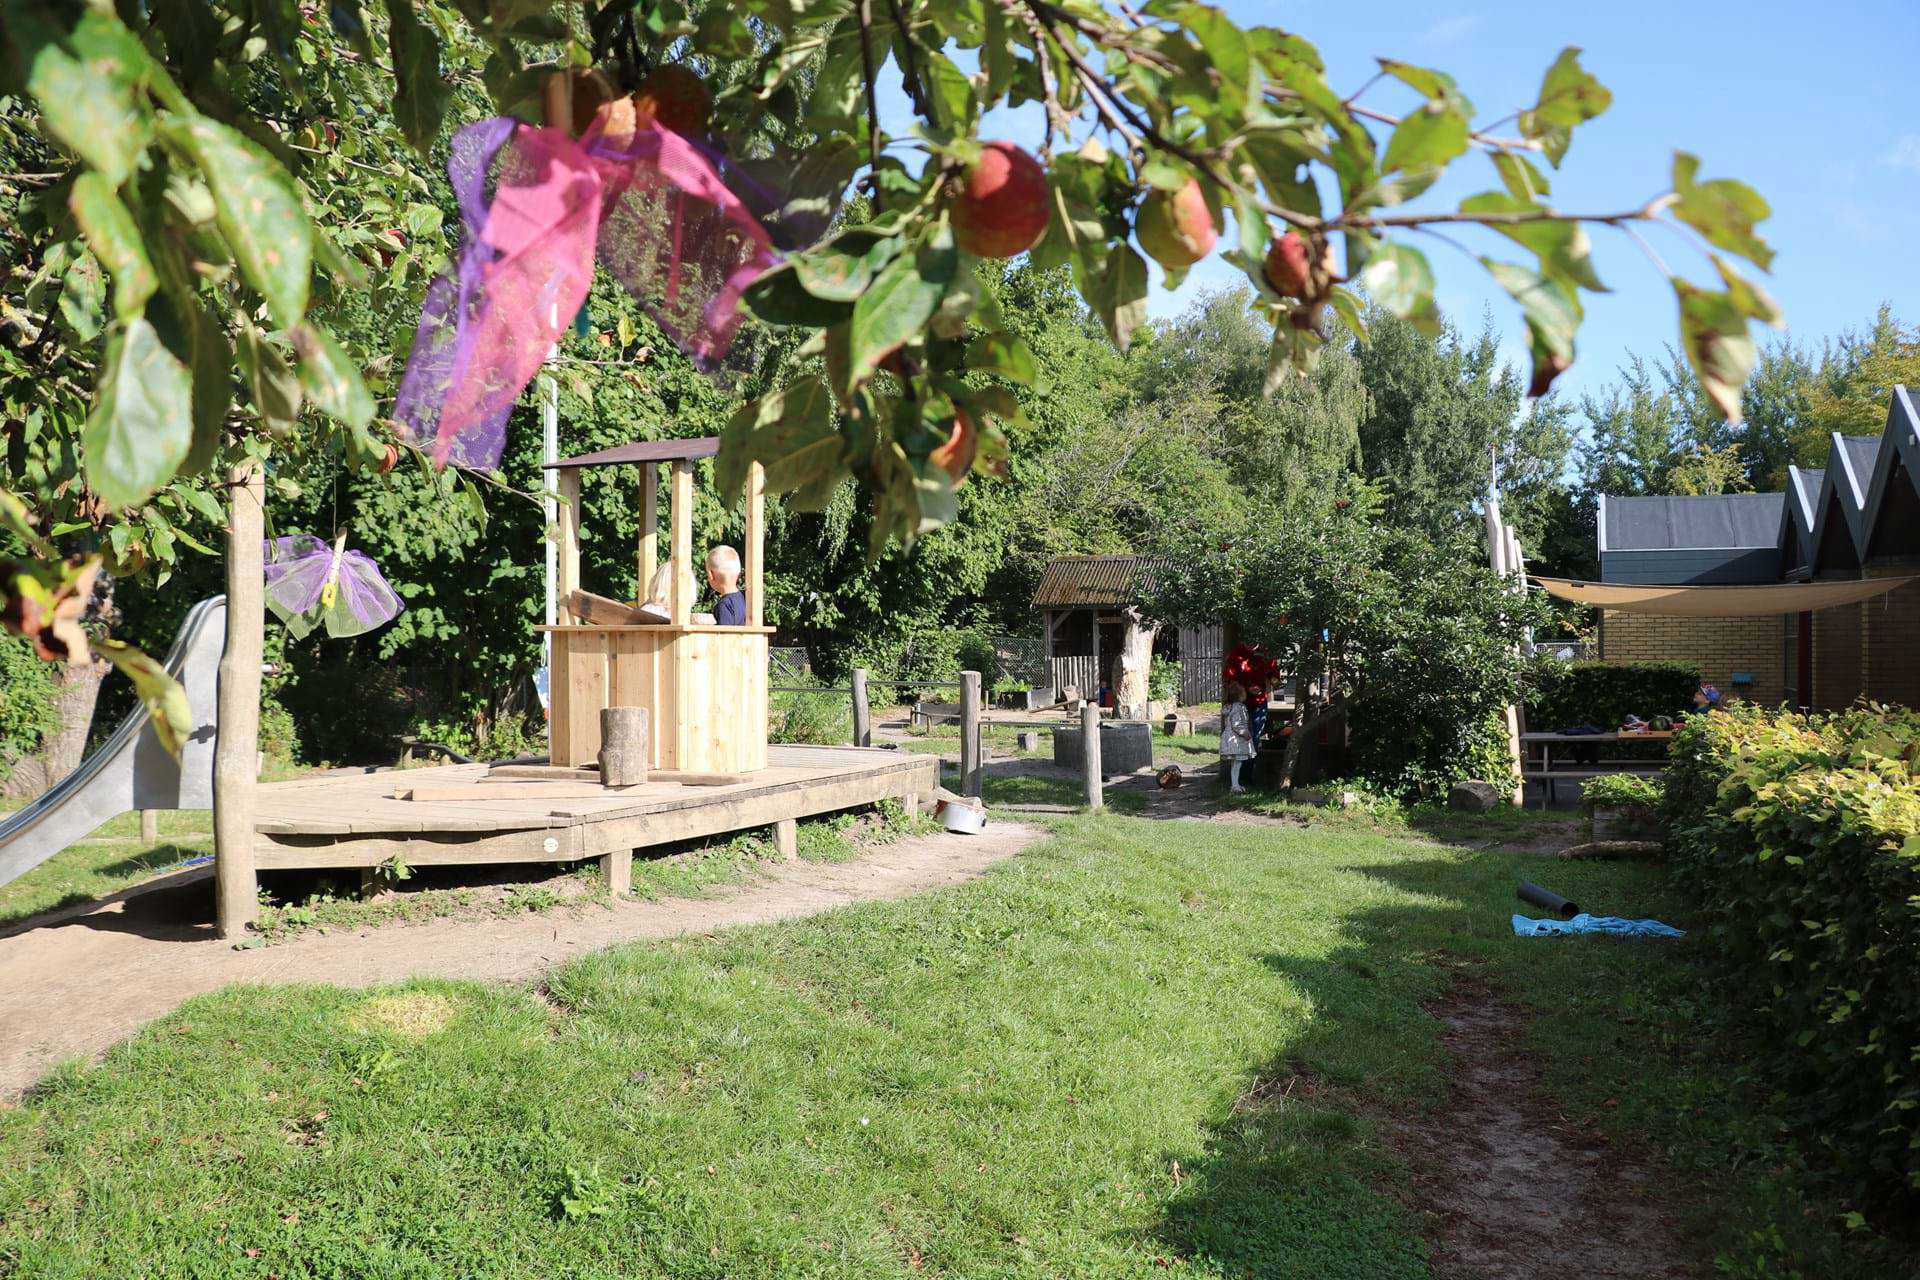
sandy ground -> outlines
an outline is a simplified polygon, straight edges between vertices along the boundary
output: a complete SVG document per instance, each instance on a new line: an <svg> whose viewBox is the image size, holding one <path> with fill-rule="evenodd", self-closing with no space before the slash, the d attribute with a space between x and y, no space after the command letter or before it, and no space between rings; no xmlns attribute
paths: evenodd
<svg viewBox="0 0 1920 1280"><path fill-rule="evenodd" d="M930 834L882 846L850 862L777 864L748 884L722 889L710 898L637 901L504 918L443 919L364 932L308 935L268 948L236 950L212 935L210 874L204 868L167 877L110 898L50 914L0 933L0 1099L16 1096L64 1059L93 1058L189 997L236 983L322 982L359 987L423 976L510 982L531 981L575 956L623 942L711 932L726 927L791 919L862 901L897 899L977 877L1044 834L1035 827L995 821L977 836Z"/></svg>
<svg viewBox="0 0 1920 1280"><path fill-rule="evenodd" d="M1396 1144L1413 1172L1413 1198L1434 1247L1434 1280L1523 1280L1550 1275L1633 1278L1689 1276L1695 1272L1662 1203L1675 1188L1656 1186L1645 1164L1610 1147L1599 1133L1567 1119L1543 1092L1540 1067L1522 1046L1528 1014L1464 975L1429 1010L1440 1019L1452 1067L1450 1096L1439 1109L1399 1126Z"/></svg>

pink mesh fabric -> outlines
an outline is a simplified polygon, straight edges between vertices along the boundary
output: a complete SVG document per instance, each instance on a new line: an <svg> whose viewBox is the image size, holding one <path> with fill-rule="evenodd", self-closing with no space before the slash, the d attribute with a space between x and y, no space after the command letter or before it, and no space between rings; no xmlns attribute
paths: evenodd
<svg viewBox="0 0 1920 1280"><path fill-rule="evenodd" d="M615 141L591 129L582 142L605 176L606 196L598 242L599 259L687 355L702 369L711 369L725 353L741 321L739 303L746 286L779 261L766 231L694 143L652 122Z"/></svg>
<svg viewBox="0 0 1920 1280"><path fill-rule="evenodd" d="M430 449L436 463L489 470L499 464L510 409L586 298L591 285L593 244L601 213L602 180L591 161L563 131L525 126L500 117L466 127L454 139L449 167L467 238L454 266L430 287L396 403L396 415L420 446Z"/></svg>
<svg viewBox="0 0 1920 1280"><path fill-rule="evenodd" d="M396 403L396 417L438 463L484 469L499 465L509 411L589 294L595 254L697 366L710 370L723 357L740 323L739 298L752 280L779 261L767 233L692 142L651 123L616 141L600 134L605 115L578 144L560 130L535 128L501 117L470 125L455 136L449 172L462 213L467 240L453 268L430 287Z"/></svg>

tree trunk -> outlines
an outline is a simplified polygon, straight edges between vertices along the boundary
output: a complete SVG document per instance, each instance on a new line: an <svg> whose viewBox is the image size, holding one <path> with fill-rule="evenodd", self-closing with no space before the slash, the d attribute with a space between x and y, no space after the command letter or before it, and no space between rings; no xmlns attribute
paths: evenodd
<svg viewBox="0 0 1920 1280"><path fill-rule="evenodd" d="M104 660L85 665L69 664L62 666L56 702L60 726L45 738L36 754L17 761L0 792L9 797L30 800L39 797L75 770L83 759L102 680L111 668Z"/></svg>
<svg viewBox="0 0 1920 1280"><path fill-rule="evenodd" d="M249 460L237 464L230 474L230 526L227 547L227 628L225 649L219 668L217 703L218 734L213 777L218 925L222 938L239 939L257 914L257 880L254 863L255 790L258 770L258 737L264 632L263 483L260 462Z"/></svg>

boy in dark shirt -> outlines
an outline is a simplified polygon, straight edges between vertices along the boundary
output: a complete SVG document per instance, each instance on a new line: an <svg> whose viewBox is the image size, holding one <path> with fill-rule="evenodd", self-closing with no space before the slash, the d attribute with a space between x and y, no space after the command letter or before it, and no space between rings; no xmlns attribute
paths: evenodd
<svg viewBox="0 0 1920 1280"><path fill-rule="evenodd" d="M707 559L708 583L717 596L713 619L718 626L741 626L746 624L746 609L744 595L739 586L742 569L739 553L731 546L721 545L713 548Z"/></svg>

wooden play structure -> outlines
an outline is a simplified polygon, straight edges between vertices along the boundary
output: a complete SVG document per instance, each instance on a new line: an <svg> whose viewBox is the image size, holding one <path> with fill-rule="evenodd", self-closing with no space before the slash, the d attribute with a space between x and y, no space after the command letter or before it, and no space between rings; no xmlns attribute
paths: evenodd
<svg viewBox="0 0 1920 1280"><path fill-rule="evenodd" d="M633 856L677 842L770 827L779 853L794 857L799 819L891 800L913 810L939 786L936 757L857 747L767 745L768 637L763 618L764 478L758 465L749 474L743 573L747 625L725 627L694 621L693 463L718 451L717 439L637 443L554 463L559 540L556 576L560 599L552 637L552 760L546 763L476 764L412 770L348 769L277 783L258 782L258 727L263 636L263 481L259 462L244 461L231 472L225 633L211 736L218 932L240 939L258 911L259 872L323 868L357 870L371 883L382 867L598 861L614 894L629 892ZM594 595L580 587L580 488L586 468L640 465L636 606ZM605 707L646 707L652 724L647 781L608 787L597 768L601 710ZM661 621L641 609L658 560L659 469L670 469L670 581Z"/></svg>
<svg viewBox="0 0 1920 1280"><path fill-rule="evenodd" d="M610 706L644 707L650 712L650 766L668 773L742 777L767 767L768 628L763 625L764 496L762 467L749 467L742 588L746 603L746 625L723 626L693 621L693 604L699 589L692 538L694 462L718 452L717 437L633 443L548 464L558 496L558 621L546 629L550 640L550 757L555 766L582 766L595 761L601 746L600 710ZM636 497L640 518L633 606L582 590L580 575L582 473L590 468L639 466ZM642 611L657 573L660 469L670 470L667 622Z"/></svg>

